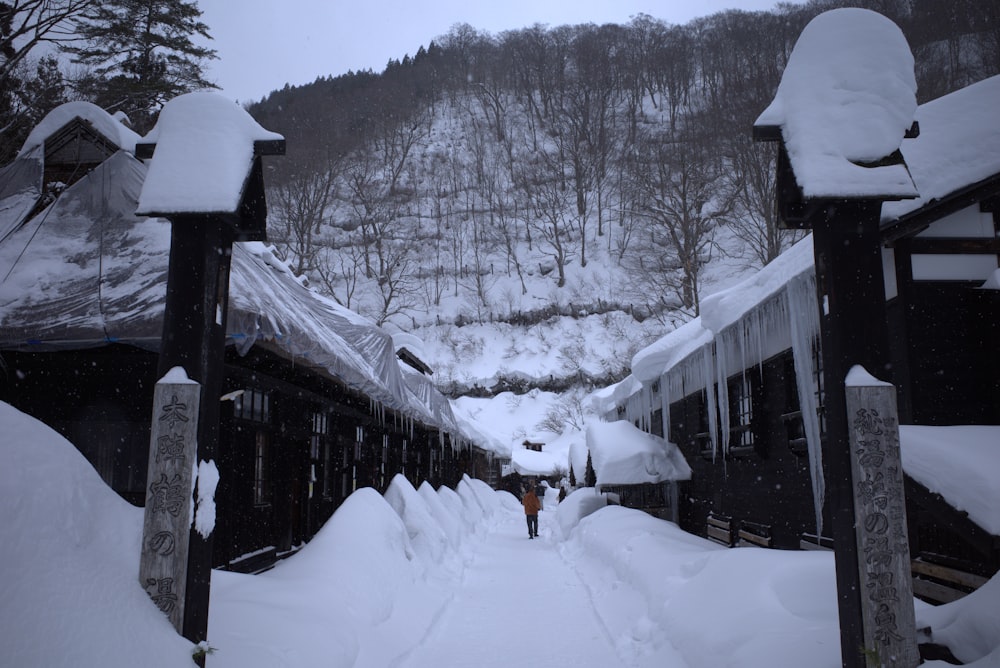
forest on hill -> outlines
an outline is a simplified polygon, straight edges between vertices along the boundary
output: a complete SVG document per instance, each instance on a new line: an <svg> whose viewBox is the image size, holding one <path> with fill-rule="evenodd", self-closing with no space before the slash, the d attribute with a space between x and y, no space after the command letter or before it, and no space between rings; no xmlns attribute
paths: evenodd
<svg viewBox="0 0 1000 668"><path fill-rule="evenodd" d="M383 70L321 75L313 83L274 91L248 108L263 126L287 137L288 155L268 162L268 233L280 256L315 288L392 330L411 331L424 341L438 384L454 394L609 384L624 376L634 351L699 313L699 299L774 259L802 234L777 229L774 211L774 146L751 141L752 123L774 96L783 68L804 25L819 12L850 3L839 0L779 4L770 12L725 11L676 26L643 14L622 25L530 26L494 35L460 23L419 50L388 62ZM0 4L0 164L9 161L44 114L67 100L88 100L129 121L140 134L150 130L165 99L207 86L202 67L217 54L198 44L211 33L194 0L19 0ZM1000 0L857 0L898 23L912 47L921 102L1000 72Z"/></svg>
<svg viewBox="0 0 1000 668"><path fill-rule="evenodd" d="M383 324L408 329L443 322L537 322L552 315L626 310L632 317L673 320L696 316L706 267L722 256L749 268L768 263L797 238L777 228L773 204L774 146L753 143L750 130L757 115L772 99L787 58L803 26L819 12L847 4L867 6L890 17L903 29L914 53L920 101L926 101L1000 71L1000 3L968 0L870 0L852 3L816 0L803 5L781 4L772 12L725 11L678 27L644 14L623 25L532 26L494 36L460 24L415 53L389 62L384 71L322 76L309 85L279 89L248 108L263 126L286 135L289 155L275 166L269 196L271 238L295 271L308 276L313 285ZM582 271L596 261L604 271Z"/></svg>

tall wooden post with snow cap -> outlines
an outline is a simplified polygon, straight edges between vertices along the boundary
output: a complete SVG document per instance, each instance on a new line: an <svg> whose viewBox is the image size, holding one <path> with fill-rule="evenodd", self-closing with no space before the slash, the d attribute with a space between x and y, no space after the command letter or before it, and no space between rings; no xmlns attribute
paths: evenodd
<svg viewBox="0 0 1000 668"><path fill-rule="evenodd" d="M896 634L904 637L903 646L916 648L914 629L902 626L906 607L912 620L912 597L909 577L892 576L896 597L890 601L885 587L867 588L861 577L873 556L855 530L857 508L863 521L873 521L855 501L855 492L864 490L864 482L856 479L850 437L845 385L849 370L858 364L880 375L890 374L883 269L879 225L882 202L918 196L899 149L903 137L915 135L916 88L912 55L900 29L885 17L866 9L844 8L820 14L805 27L792 52L773 103L756 119L754 139L780 142L777 165L777 207L783 227L812 229L822 338L826 439L822 454L835 556L843 667L850 668L878 665L912 668L920 661L915 651L899 653L879 640L878 621L893 616ZM903 518L886 516L894 536ZM907 554L897 556L908 571L909 559Z"/></svg>
<svg viewBox="0 0 1000 668"><path fill-rule="evenodd" d="M879 666L917 666L920 661L915 635L915 622L908 542L903 474L900 454L898 416L895 387L874 378L859 364L849 371L845 384L846 403L855 501L857 551L864 558L858 560L864 603L862 607L866 648L870 649Z"/></svg>
<svg viewBox="0 0 1000 668"><path fill-rule="evenodd" d="M216 93L201 92L179 96L165 105L154 128L135 149L137 157L150 160L136 214L170 219L171 244L158 374L176 379L183 375L201 386L193 431L198 448L188 465L198 475L181 476L169 493L195 509L186 526L187 555L174 554L174 559L186 559L185 582L174 583L174 593L183 598L183 615L179 631L192 642L206 641L212 558L212 537L215 516L214 491L217 478L216 460L228 300L230 262L233 241L266 239L266 212L261 155L284 154L284 138L260 127L240 106ZM163 535L154 526L152 535L143 534L144 562L154 559L151 554L162 548ZM146 514L157 505L160 481L151 477L147 482ZM149 460L156 458L159 440L152 440ZM157 423L163 406L154 406L153 424ZM174 551L183 546L185 540L173 540Z"/></svg>

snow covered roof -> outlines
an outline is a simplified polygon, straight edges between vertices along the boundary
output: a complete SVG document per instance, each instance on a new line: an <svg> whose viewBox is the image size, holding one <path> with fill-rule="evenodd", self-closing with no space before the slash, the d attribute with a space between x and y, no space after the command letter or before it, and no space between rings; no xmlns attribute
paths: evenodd
<svg viewBox="0 0 1000 668"><path fill-rule="evenodd" d="M995 480L1000 467L1000 426L924 426L900 425L900 444L903 467L907 474L931 491L940 494L954 508L968 513L969 519L993 535L1000 536L1000 487Z"/></svg>
<svg viewBox="0 0 1000 668"><path fill-rule="evenodd" d="M632 375L643 383L651 382L676 365L696 350L712 342L718 334L785 288L791 279L814 270L812 236L808 235L787 251L760 270L734 286L703 298L700 304L701 315L636 353L632 360Z"/></svg>
<svg viewBox="0 0 1000 668"><path fill-rule="evenodd" d="M35 148L44 144L45 140L75 118L79 118L89 124L98 132L121 149L133 152L139 136L117 119L96 105L89 102L76 101L60 105L47 114L31 132L19 152L18 157L23 157Z"/></svg>
<svg viewBox="0 0 1000 668"><path fill-rule="evenodd" d="M674 330L635 354L632 360L632 376L641 383L647 383L654 380L693 351L711 342L713 338L712 332L704 328L702 318L696 318Z"/></svg>
<svg viewBox="0 0 1000 668"><path fill-rule="evenodd" d="M700 305L700 318L702 326L706 329L717 334L727 327L735 323L751 310L783 289L792 278L814 270L814 253L812 235L808 235L760 270L731 288L719 291L702 299Z"/></svg>
<svg viewBox="0 0 1000 668"><path fill-rule="evenodd" d="M903 140L901 149L920 194L918 199L884 202L882 209L882 225L933 204L937 200L1000 174L1000 123L996 111L996 103L1000 98L1000 76L995 76L924 104L917 109L916 116L921 128L919 137ZM814 271L812 239L810 234L758 272L733 287L702 298L700 305L701 315L636 353L632 360L632 376L644 383L651 382L717 335L782 290L791 279ZM593 394L595 405L603 405L606 412L629 396L616 385Z"/></svg>
<svg viewBox="0 0 1000 668"><path fill-rule="evenodd" d="M0 348L17 349L79 348L123 342L153 350L159 349L170 241L170 224L162 219L140 217L134 212L150 167L126 151L118 151L64 191L56 200L30 220L23 220L39 200L43 155L37 146L0 171L0 322ZM390 335L370 321L305 287L300 279L261 242L235 243L231 266L227 341L243 353L258 344L336 379L410 418L448 430L458 429L446 400L430 386L404 379ZM107 123L117 123L101 110Z"/></svg>
<svg viewBox="0 0 1000 668"><path fill-rule="evenodd" d="M238 104L217 93L209 92L195 92L175 97L164 106L152 131L142 139L144 143L156 143L156 150L138 202L138 212L147 215L160 215L174 213L201 213L206 214L235 213L240 204L254 158L254 142L259 141L278 141L284 139L281 135L265 130Z"/></svg>
<svg viewBox="0 0 1000 668"><path fill-rule="evenodd" d="M756 128L779 127L797 183L804 198L906 198L918 195L904 164L875 165L898 150L906 132L912 125L917 105L913 57L901 31L892 21L875 12L855 7L831 10L814 18L803 30L791 54L772 104L756 119Z"/></svg>
<svg viewBox="0 0 1000 668"><path fill-rule="evenodd" d="M904 140L900 148L920 196L916 199L883 203L882 222L894 220L983 180L1000 174L1000 115L997 110L1000 99L1000 74L976 83L921 105L915 114L920 126L919 137Z"/></svg>
<svg viewBox="0 0 1000 668"><path fill-rule="evenodd" d="M521 448L512 450L511 457L512 470L522 475L537 476L546 476L554 474L561 468L565 467L566 461L565 456L558 456L550 452L539 452Z"/></svg>
<svg viewBox="0 0 1000 668"><path fill-rule="evenodd" d="M642 388L642 383L631 373L621 381L613 385L598 390L589 395L588 400L592 409L599 415L603 415L612 410L631 396L639 392Z"/></svg>
<svg viewBox="0 0 1000 668"><path fill-rule="evenodd" d="M613 422L592 422L587 425L586 440L597 479L597 485L655 483L673 480L688 480L691 476L691 469L677 446L657 436L643 432L625 419Z"/></svg>

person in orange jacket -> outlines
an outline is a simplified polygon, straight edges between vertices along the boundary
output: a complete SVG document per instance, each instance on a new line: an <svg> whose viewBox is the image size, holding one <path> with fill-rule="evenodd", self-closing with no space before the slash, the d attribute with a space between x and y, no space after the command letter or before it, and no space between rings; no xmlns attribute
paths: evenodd
<svg viewBox="0 0 1000 668"><path fill-rule="evenodd" d="M538 536L538 515L541 505L537 496L533 488L529 486L522 500L526 517L529 535L529 540Z"/></svg>

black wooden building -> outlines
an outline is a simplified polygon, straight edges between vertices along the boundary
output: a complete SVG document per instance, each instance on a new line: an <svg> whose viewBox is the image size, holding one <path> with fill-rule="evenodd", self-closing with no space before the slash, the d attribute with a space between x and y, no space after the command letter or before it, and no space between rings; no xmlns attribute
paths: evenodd
<svg viewBox="0 0 1000 668"><path fill-rule="evenodd" d="M679 445L694 472L681 495L681 526L730 545L741 542L790 549L830 546L820 527L831 525L823 504L823 380L812 244L808 237L744 283L702 300L701 315L634 356L631 377L595 395L598 409L607 420L626 419ZM920 137L904 140L901 150L921 197L914 201L884 203L880 224L886 285L871 288L884 291L892 366L878 375L897 386L900 423L904 425L1000 425L1000 213L996 212L1000 198L1000 77L993 77L919 107ZM907 504L911 553L918 562L932 562L974 573L974 583L1000 569L1000 535L979 525L946 498L907 475ZM997 427L996 460L1000 463L1000 431ZM959 447L943 438L941 448Z"/></svg>
<svg viewBox="0 0 1000 668"><path fill-rule="evenodd" d="M77 101L56 109L35 129L18 158L0 171L0 399L52 426L76 445L111 487L135 505L143 504L151 413L169 253L170 225L163 219L137 217L134 212L148 165L135 156L136 135L97 107ZM371 322L308 289L263 242L235 243L232 260L218 467L220 471L213 565L255 571L310 539L352 490L369 485L383 491L397 472L414 483L457 484L463 473L473 473L473 441L456 422L447 401L424 374L426 367L408 351L399 356L390 336Z"/></svg>

